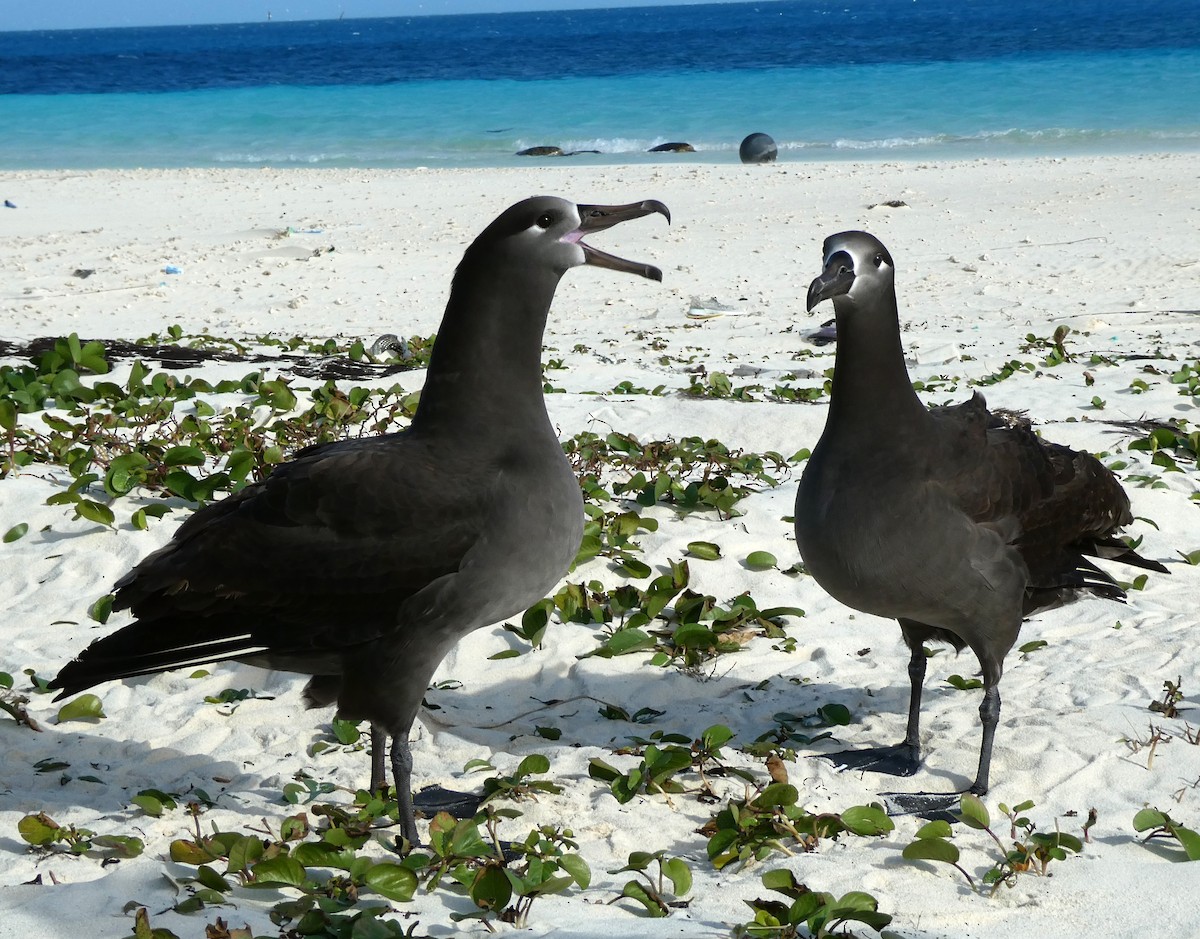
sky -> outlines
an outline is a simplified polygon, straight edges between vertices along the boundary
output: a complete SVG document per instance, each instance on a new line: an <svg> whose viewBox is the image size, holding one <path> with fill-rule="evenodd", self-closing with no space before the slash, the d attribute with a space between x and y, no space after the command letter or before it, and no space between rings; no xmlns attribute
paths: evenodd
<svg viewBox="0 0 1200 939"><path fill-rule="evenodd" d="M18 0L0 0L0 31L39 29L66 29L266 21L269 12L273 20L304 20L334 18L344 14L346 18L565 9L626 6L677 5L711 0L419 0L252 0L80 0L40 0L33 2Z"/></svg>

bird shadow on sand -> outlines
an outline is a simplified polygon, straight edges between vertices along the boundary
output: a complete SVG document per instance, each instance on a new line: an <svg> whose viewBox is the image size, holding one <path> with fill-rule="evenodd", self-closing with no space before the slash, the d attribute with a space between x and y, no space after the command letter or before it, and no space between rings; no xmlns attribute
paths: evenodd
<svg viewBox="0 0 1200 939"><path fill-rule="evenodd" d="M776 714L810 715L830 702L847 704L855 718L846 727L795 728L814 737L828 730L835 736L806 745L782 742L798 751L794 772L801 780L816 771L823 753L895 742L868 735L857 720L865 707L896 718L884 724L901 736L908 689L898 684L874 690L871 696L828 680L791 684L782 676L766 683L740 675L735 664L724 657L697 674L646 665L609 669L591 664L602 660L549 661L527 681L473 680L455 690L429 689L414 736L417 746L416 790L436 784L477 790L481 777L440 759L434 736L444 733L477 748L480 758L506 752L518 758L535 749L555 761L556 753L579 747L605 749L629 746L633 738L650 736L656 730L696 737L713 724L723 724L735 732L734 749L780 728ZM223 810L258 819L264 799L286 808L277 795L260 791L277 787L286 761L295 771L349 767L351 777L366 782L369 762L366 751L312 758L308 746L326 737L333 709L302 712L285 757L261 772L251 765L259 753L249 731L221 755L154 746L128 738L116 740L104 731L140 705L133 702L111 710L104 724L47 725L41 734L7 723L0 734L6 757L0 785L24 810L54 812L82 808L110 814L142 789L159 789L187 797L197 789L212 797ZM966 785L966 778L937 764L970 754L948 744L910 782L876 774L846 771L845 776L860 781L863 801L873 801L877 792L894 788L952 790ZM284 699L294 695L298 706L303 677L233 665L220 679L229 686L251 685ZM230 720L259 722L250 700ZM550 725L562 733L558 740L545 739L537 730ZM61 762L70 765L39 772L38 767ZM636 715L645 708L636 721L610 715Z"/></svg>
<svg viewBox="0 0 1200 939"><path fill-rule="evenodd" d="M129 799L143 789L154 788L185 795L199 788L219 800L225 793L234 794L253 780L253 771L247 772L232 760L129 740L114 741L104 735L102 727L73 723L67 726L47 725L40 734L24 728L8 729L0 738L5 754L5 768L0 774L0 789L9 790L9 804L31 812L44 811L51 815L67 809L86 808L107 814L130 804ZM215 781L214 776L231 780L228 784Z"/></svg>

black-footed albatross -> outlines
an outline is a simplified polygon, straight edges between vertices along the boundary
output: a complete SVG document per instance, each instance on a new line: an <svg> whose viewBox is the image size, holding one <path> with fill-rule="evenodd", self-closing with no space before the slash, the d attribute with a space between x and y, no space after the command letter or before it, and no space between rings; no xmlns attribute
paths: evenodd
<svg viewBox="0 0 1200 939"><path fill-rule="evenodd" d="M555 289L566 270L585 263L661 281L659 269L608 255L580 239L620 223L656 212L671 220L665 204L651 200L622 206L578 205L555 197L536 197L509 207L474 240L458 265L412 426L398 433L304 448L263 480L193 513L167 545L151 554L116 583L113 610L132 610L135 622L89 645L49 683L65 696L105 681L227 659L314 676L304 690L308 706L336 705L341 716L372 722L372 791L385 788L385 735L391 737L391 761L404 837L416 844L408 735L433 672L450 648L467 633L519 613L544 596L567 570L581 545L583 512L580 489L546 412L541 373L542 335Z"/></svg>
<svg viewBox="0 0 1200 939"><path fill-rule="evenodd" d="M1114 534L1132 521L1129 499L1112 473L1091 455L1041 440L1024 421L1008 422L989 412L980 393L960 405L927 408L914 393L905 365L900 336L892 257L882 243L866 232L850 231L831 236L824 242L824 270L808 288L807 309L829 298L834 304L838 342L829 412L825 429L806 466L795 501L795 533L804 564L824 590L853 609L898 620L910 654L911 693L906 737L896 746L828 754L839 766L904 776L915 774L920 764L919 712L926 665L925 640L939 640L974 651L982 668L984 695L980 710L982 740L976 777L967 791L980 795L988 790L991 753L1000 710L999 684L1004 660L1028 614L1068 601L1083 589L1119 601L1126 594L1089 556L1167 572L1160 563L1140 557ZM960 793L887 794L890 806L903 812L935 813L955 804Z"/></svg>

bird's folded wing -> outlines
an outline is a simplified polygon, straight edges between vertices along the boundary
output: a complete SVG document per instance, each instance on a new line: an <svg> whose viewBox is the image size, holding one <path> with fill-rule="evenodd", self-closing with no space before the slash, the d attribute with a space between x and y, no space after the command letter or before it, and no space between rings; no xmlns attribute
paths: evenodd
<svg viewBox="0 0 1200 939"><path fill-rule="evenodd" d="M306 451L264 480L195 513L169 544L144 560L117 583L115 609L130 608L138 618L199 625L214 635L247 636L249 646L299 650L366 643L394 625L398 605L435 579L454 572L479 536L488 514L487 467L438 465L436 453L415 439L390 438Z"/></svg>

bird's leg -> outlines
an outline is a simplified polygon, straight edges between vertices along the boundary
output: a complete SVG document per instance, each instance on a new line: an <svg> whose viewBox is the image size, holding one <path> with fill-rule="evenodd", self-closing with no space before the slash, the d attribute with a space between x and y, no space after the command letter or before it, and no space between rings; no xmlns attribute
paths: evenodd
<svg viewBox="0 0 1200 939"><path fill-rule="evenodd" d="M373 793L386 793L387 785L385 766L387 746L387 736L383 727L373 722L371 726L371 776L369 789Z"/></svg>
<svg viewBox="0 0 1200 939"><path fill-rule="evenodd" d="M470 818L476 814L482 801L482 795L452 791L436 785L427 787L414 795L412 787L413 758L407 731L391 736L390 757L402 834L413 846L420 845L415 822L415 813L418 808L425 817L432 817L439 812L447 812L457 818ZM378 764L381 780L383 775L382 764L386 738L383 728L372 724L372 773L374 777ZM372 781L372 791L386 790L386 780L382 780L378 786Z"/></svg>
<svg viewBox="0 0 1200 939"><path fill-rule="evenodd" d="M919 739L920 711L923 689L923 683L926 674L927 658L923 644L917 643L911 651L908 673L910 678L910 704L904 745L911 749L912 759L919 764Z"/></svg>
<svg viewBox="0 0 1200 939"><path fill-rule="evenodd" d="M978 795L984 795L988 789L989 776L992 748L996 729L998 725L1001 706L1001 701L997 684L990 684L985 690L984 697L979 709L980 718L983 728L978 767L975 781L968 791Z"/></svg>
<svg viewBox="0 0 1200 939"><path fill-rule="evenodd" d="M932 819L941 819L954 822L959 820L957 815L950 810L957 808L964 792L983 796L988 790L990 764L994 738L1000 715L1001 701L998 689L999 676L985 666L985 691L979 710L982 727L982 736L977 773L974 783L964 791L948 793L880 793L891 814L913 814Z"/></svg>
<svg viewBox="0 0 1200 939"><path fill-rule="evenodd" d="M391 740L391 764L395 785L399 816L403 837L415 846L420 844L415 823L415 817L412 796L412 776L413 760L407 730L401 734L394 735Z"/></svg>
<svg viewBox="0 0 1200 939"><path fill-rule="evenodd" d="M900 776L910 776L916 773L920 764L919 729L923 682L925 676L927 659L921 642L914 642L908 668L910 680L910 700L906 736L901 743L890 746L856 750L850 750L817 755L834 762L839 769L851 769Z"/></svg>

